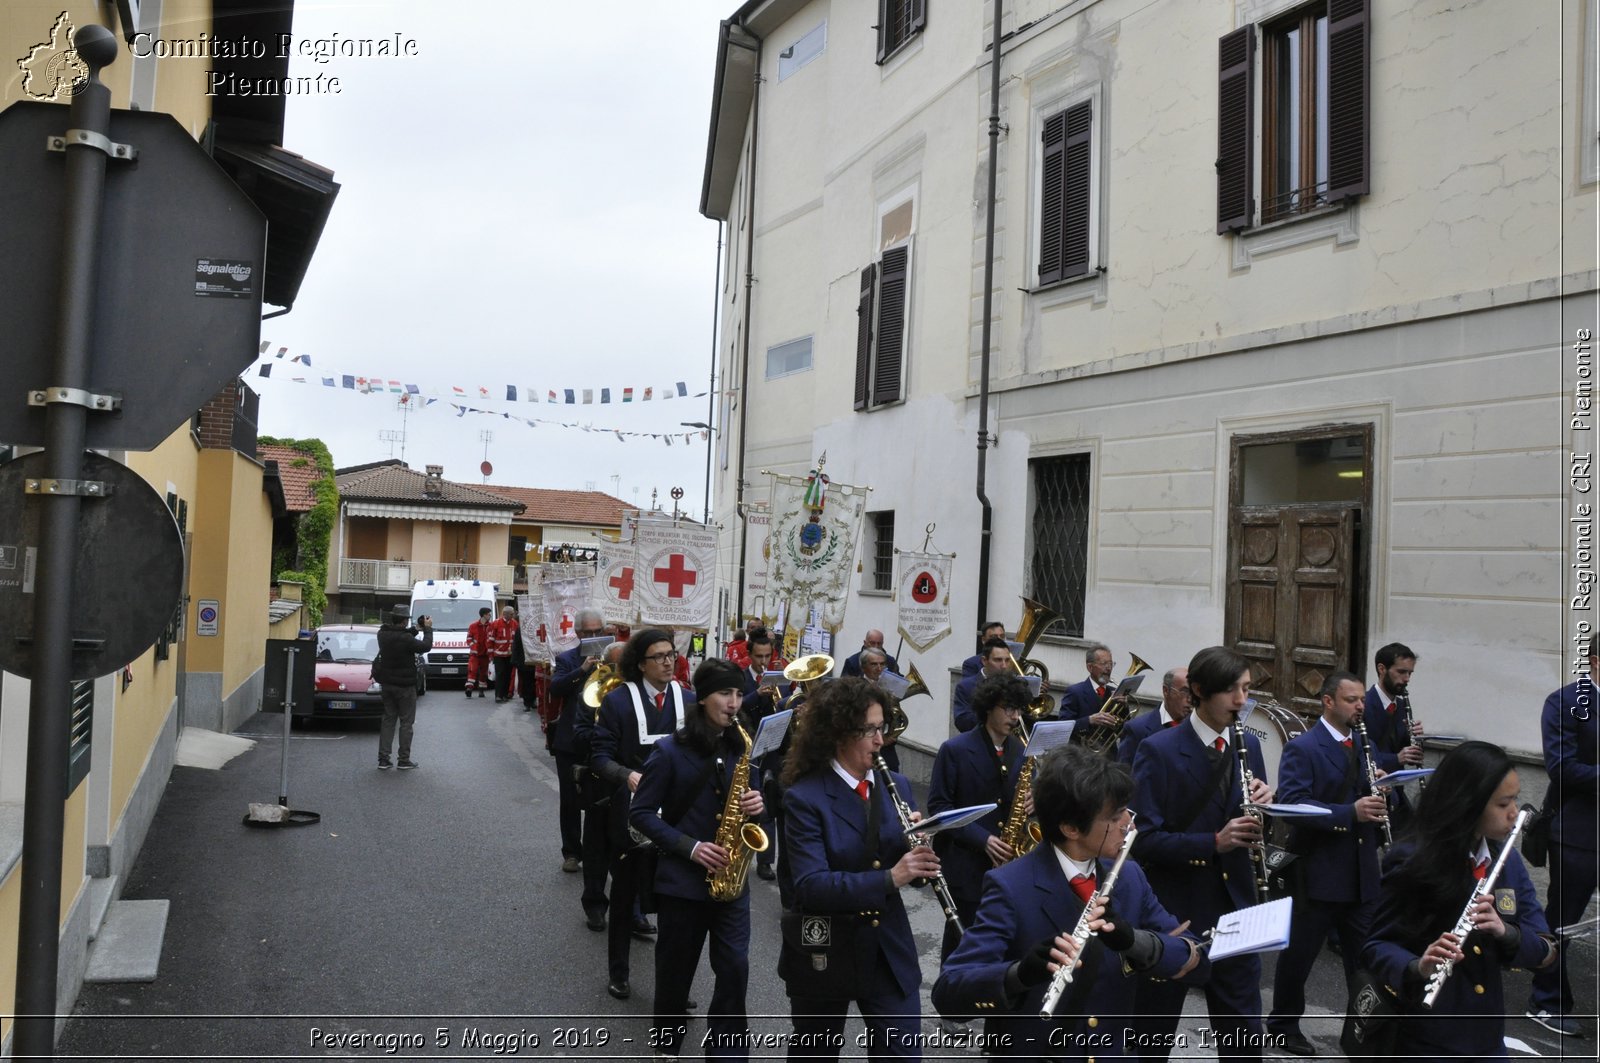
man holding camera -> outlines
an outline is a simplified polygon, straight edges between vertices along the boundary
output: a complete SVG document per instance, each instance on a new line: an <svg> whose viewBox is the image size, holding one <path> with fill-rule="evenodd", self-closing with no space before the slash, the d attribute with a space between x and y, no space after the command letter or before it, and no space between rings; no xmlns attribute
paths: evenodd
<svg viewBox="0 0 1600 1063"><path fill-rule="evenodd" d="M410 757L414 719L416 713L417 655L431 651L433 640L432 620L427 616L419 617L417 628L409 625L410 613L407 604L396 604L378 633L378 655L373 668L373 676L380 685L383 708L379 745L378 766L381 771L393 766L390 756L398 723L398 768L408 770L419 766Z"/></svg>

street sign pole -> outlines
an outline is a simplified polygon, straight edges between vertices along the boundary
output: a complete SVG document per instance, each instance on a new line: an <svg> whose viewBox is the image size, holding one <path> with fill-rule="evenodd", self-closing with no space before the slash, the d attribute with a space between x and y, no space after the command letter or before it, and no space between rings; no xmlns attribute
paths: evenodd
<svg viewBox="0 0 1600 1063"><path fill-rule="evenodd" d="M95 488L80 481L89 412L94 400L88 396L96 269L106 169L115 147L110 142L110 91L98 80L98 71L117 57L116 38L106 28L90 25L78 30L73 44L91 73L72 101L66 137L61 282L52 377L46 390L46 476L25 489L39 494L43 510L34 589L34 671L30 696L13 1054L20 1058L52 1058L54 1054L64 820L70 744L71 626L78 521L82 499Z"/></svg>

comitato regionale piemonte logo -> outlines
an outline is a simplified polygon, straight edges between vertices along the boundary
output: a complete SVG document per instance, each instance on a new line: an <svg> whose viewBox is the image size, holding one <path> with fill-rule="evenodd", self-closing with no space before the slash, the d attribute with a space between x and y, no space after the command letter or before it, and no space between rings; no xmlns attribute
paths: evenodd
<svg viewBox="0 0 1600 1063"><path fill-rule="evenodd" d="M61 97L74 95L88 81L89 68L72 46L74 27L68 13L63 10L50 29L47 39L31 47L16 63L22 74L21 89L28 99L47 102L59 101Z"/></svg>

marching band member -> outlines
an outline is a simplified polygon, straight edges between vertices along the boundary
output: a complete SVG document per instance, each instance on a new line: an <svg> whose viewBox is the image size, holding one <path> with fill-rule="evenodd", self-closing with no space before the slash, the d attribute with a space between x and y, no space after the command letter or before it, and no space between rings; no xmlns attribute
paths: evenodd
<svg viewBox="0 0 1600 1063"><path fill-rule="evenodd" d="M1085 664L1088 675L1086 679L1067 688L1063 695L1059 711L1059 719L1079 721L1073 733L1073 741L1079 741L1091 726L1118 727L1121 721L1119 717L1101 708L1112 691L1109 685L1114 662L1110 649L1103 644L1095 643L1085 650ZM1119 701L1126 701L1125 695Z"/></svg>
<svg viewBox="0 0 1600 1063"><path fill-rule="evenodd" d="M741 669L743 702L740 713L747 730L753 738L760 721L775 711L780 700L789 691L782 685L768 688L770 693L763 691L760 685L763 674L769 670L775 652L771 637L765 628L757 628L749 634L746 644L746 665ZM781 832L777 822L781 815L774 818L771 844L757 855L757 875L768 882L776 877L774 867L778 837ZM771 804L771 811L779 813L779 806ZM762 760L767 761L778 752L774 751ZM781 758L776 762L781 765Z"/></svg>
<svg viewBox="0 0 1600 1063"><path fill-rule="evenodd" d="M1420 723L1411 717L1409 733L1403 721L1410 716L1409 683L1416 669L1417 654L1404 644L1394 642L1381 647L1375 654L1374 662L1377 681L1366 693L1364 721L1369 737L1377 753L1377 764L1386 771L1422 767L1424 756L1419 740L1425 730ZM1402 831L1407 825L1413 809L1403 787L1393 787L1389 796L1393 831Z"/></svg>
<svg viewBox="0 0 1600 1063"><path fill-rule="evenodd" d="M1556 810L1550 829L1548 864L1550 871L1546 910L1548 920L1562 928L1580 922L1597 887L1597 795L1600 791L1600 703L1595 678L1600 675L1600 659L1595 641L1580 649L1589 669L1572 683L1550 694L1544 702L1541 719L1542 749L1549 779L1548 802ZM1535 972L1527 1017L1558 1034L1581 1037L1581 1029L1570 1015L1574 1006L1572 989L1567 977L1567 956L1564 950L1559 963Z"/></svg>
<svg viewBox="0 0 1600 1063"><path fill-rule="evenodd" d="M492 622L492 610L487 607L479 609L478 619L467 627L467 677L464 687L466 696L470 698L474 689L478 690L481 699L490 685L488 676L489 666L488 631Z"/></svg>
<svg viewBox="0 0 1600 1063"><path fill-rule="evenodd" d="M580 659L580 646L575 646L556 657L548 692L558 709L551 741L559 777L559 813L564 872L584 871L583 907L591 923L604 920L606 875L602 850L592 854L585 851L583 823L583 776L587 774L587 749L580 754L574 727L579 718L588 716L589 710L582 702L582 690L599 662L598 657ZM579 611L576 620L578 639L595 638L604 634L603 617L599 611L587 608Z"/></svg>
<svg viewBox="0 0 1600 1063"><path fill-rule="evenodd" d="M659 934L655 956L655 1012L650 1040L656 1051L676 1058L680 1050L690 990L708 934L711 941L710 963L715 979L708 1020L708 1057L747 1060L749 1033L746 1011L750 909L748 887L742 884L735 900L713 900L708 887L708 873L725 872L735 854L719 842L719 823L746 746L734 724L741 702L742 671L730 662L713 658L702 663L694 674L695 701L687 705L681 730L656 742L644 768L630 811L630 823L656 845L660 854L654 882L658 903ZM759 819L765 812L757 774L747 765L746 789L736 799L740 815Z"/></svg>
<svg viewBox="0 0 1600 1063"><path fill-rule="evenodd" d="M620 669L626 682L606 696L600 708L591 737L591 768L611 790L609 821L611 887L608 936L609 994L620 1000L631 996L629 981L629 935L648 937L656 931L649 921L635 914L638 858L629 859L634 847L627 828L630 799L637 788L646 757L654 743L682 728L687 705L694 699L672 680L677 655L669 632L658 628L645 628L633 634L621 656Z"/></svg>
<svg viewBox="0 0 1600 1063"><path fill-rule="evenodd" d="M1516 770L1502 748L1472 740L1451 751L1438 766L1420 800L1409 836L1386 855L1381 892L1371 934L1362 953L1363 964L1398 998L1399 1017L1395 1056L1414 1058L1506 1058L1501 967L1543 968L1555 963L1557 951L1520 854L1512 850L1492 891L1471 907L1472 929L1462 941L1451 931L1479 882L1498 856L1517 819L1520 784ZM1431 1008L1422 1003L1429 980L1445 960L1454 964Z"/></svg>
<svg viewBox="0 0 1600 1063"><path fill-rule="evenodd" d="M978 684L986 677L1016 674L1008 644L1003 639L990 639L982 647L981 670L960 680L954 688L952 710L955 727L958 732L964 733L972 730L978 726L979 718L972 705L973 694Z"/></svg>
<svg viewBox="0 0 1600 1063"><path fill-rule="evenodd" d="M1176 917L1188 920L1197 934L1213 929L1222 915L1255 904L1252 885L1255 878L1249 848L1262 840L1261 824L1242 810L1243 786L1232 726L1245 706L1250 677L1247 661L1230 650L1217 646L1200 650L1189 663L1188 676L1194 708L1185 725L1157 732L1139 745L1132 770L1136 788L1133 804L1141 829L1133 849L1162 905ZM1214 962L1205 994L1219 1058L1261 1058L1260 957L1251 953ZM1165 1059L1170 1052L1186 989L1181 983L1145 981L1138 988L1142 1057ZM1249 767L1254 779L1250 802L1265 803L1271 798L1258 739L1243 731Z"/></svg>
<svg viewBox="0 0 1600 1063"><path fill-rule="evenodd" d="M1006 640L1006 631L1003 623L994 621L983 624L978 641L978 652L963 661L961 677L964 679L979 672L982 666L983 656L983 648L991 639Z"/></svg>
<svg viewBox="0 0 1600 1063"><path fill-rule="evenodd" d="M812 700L785 769L786 842L790 849L796 905L802 913L831 915L833 946L843 961L829 967L826 977L807 984L805 957L793 957L787 935L779 970L788 984L794 1028L789 1058L838 1058L846 1010L853 999L867 1028L869 1059L920 1059L920 963L900 890L914 880L936 875L940 863L931 848L907 846L892 793L884 792L889 780L909 807L912 791L903 775L874 775L873 758L881 748L886 717L882 692L862 679L840 679L821 688Z"/></svg>
<svg viewBox="0 0 1600 1063"><path fill-rule="evenodd" d="M1118 747L1117 760L1131 767L1138 747L1143 740L1160 729L1175 727L1187 719L1192 707L1188 682L1188 670L1183 665L1167 670L1162 681L1162 703L1155 712L1142 713L1127 722L1123 727Z"/></svg>
<svg viewBox="0 0 1600 1063"><path fill-rule="evenodd" d="M1355 675L1342 671L1329 674L1320 691L1323 710L1319 721L1287 744L1281 758L1278 797L1281 802L1316 805L1330 812L1296 819L1299 857L1291 869L1295 882L1289 946L1277 958L1272 1009L1266 1024L1282 1049L1296 1056L1316 1054L1299 1025L1305 1009L1305 984L1331 928L1337 930L1347 986L1353 982L1379 889L1379 848L1383 841L1378 825L1387 814L1386 798L1371 793L1365 758L1371 754L1352 733L1352 723L1363 711L1363 685Z"/></svg>
<svg viewBox="0 0 1600 1063"><path fill-rule="evenodd" d="M889 671L899 673L898 662L884 651L884 636L882 631L873 629L867 631L864 637L861 650L847 658L842 665L840 677L858 677L873 678L866 675L863 666L863 652L870 649L882 652Z"/></svg>
<svg viewBox="0 0 1600 1063"><path fill-rule="evenodd" d="M998 807L986 816L959 829L941 832L933 840L962 926L972 926L986 873L1014 858L1016 854L999 836L1006 821L1023 759L1024 743L1015 734L1030 698L1027 683L1015 675L999 675L981 681L973 694L973 708L983 725L944 741L935 757L928 794L928 809L932 814L992 802ZM947 920L940 952L941 963L951 954L961 936Z"/></svg>
<svg viewBox="0 0 1600 1063"><path fill-rule="evenodd" d="M898 675L892 663L895 660L880 648L864 647L857 656L859 660L860 676L881 689L887 690L882 683L882 679L886 672ZM885 743L881 755L891 771L899 771L899 760L896 739L885 734ZM897 702L892 693L886 693L885 710L891 714Z"/></svg>
<svg viewBox="0 0 1600 1063"><path fill-rule="evenodd" d="M1163 908L1136 862L1124 861L1108 903L1097 903L1086 926L1093 934L1081 951L1073 933L1087 903L1114 864L1133 819L1126 804L1134 786L1127 768L1076 746L1064 746L1042 757L1035 770L1035 810L1047 841L1022 858L988 872L975 920L945 963L932 991L933 1004L943 1012L993 1015L999 1053L1044 1060L1122 1057L1134 1008L1135 988L1141 975L1201 984L1211 967L1193 937L1181 935L1176 919ZM1057 969L1067 962L1080 963L1052 1021L1039 1019L1046 986Z"/></svg>

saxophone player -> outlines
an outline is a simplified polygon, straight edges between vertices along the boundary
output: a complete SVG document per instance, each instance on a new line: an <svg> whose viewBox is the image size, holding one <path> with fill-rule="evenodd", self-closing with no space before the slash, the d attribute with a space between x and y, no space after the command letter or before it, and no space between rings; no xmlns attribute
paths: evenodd
<svg viewBox="0 0 1600 1063"><path fill-rule="evenodd" d="M1017 732L1031 695L1026 682L1012 673L987 677L976 686L971 705L982 725L943 742L933 764L927 805L931 814L993 802L998 806L992 813L963 827L935 835L933 842L963 926L971 925L980 898L984 873L1015 858L1015 850L1000 837L1014 793L1023 761L1024 744ZM947 920L941 947L941 964L949 956L961 936Z"/></svg>
<svg viewBox="0 0 1600 1063"><path fill-rule="evenodd" d="M746 739L734 723L741 703L742 671L729 661L713 658L699 665L692 679L697 700L686 707L682 728L656 743L647 761L630 810L630 824L655 844L660 854L655 876L659 932L655 956L655 1003L650 1037L655 1053L677 1057L685 1033L690 989L708 934L715 982L708 1016L709 1056L739 1060L748 1058L749 1029L746 1014L750 912L748 888L741 880L731 884L738 894L731 900L713 900L707 875L724 875L739 856L727 842L739 835L735 821L763 818L765 810L756 772L746 758ZM728 817L730 803L738 812Z"/></svg>

